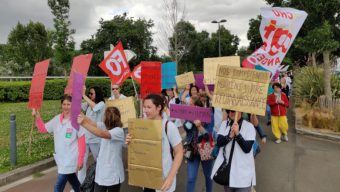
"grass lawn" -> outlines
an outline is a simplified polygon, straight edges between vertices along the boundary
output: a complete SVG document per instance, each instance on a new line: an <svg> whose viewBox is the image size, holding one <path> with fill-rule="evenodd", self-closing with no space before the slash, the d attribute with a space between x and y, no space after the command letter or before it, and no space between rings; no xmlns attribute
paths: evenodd
<svg viewBox="0 0 340 192"><path fill-rule="evenodd" d="M32 152L30 157L28 152L29 138L30 132L32 125L32 120L31 111L27 107L27 102L22 102L20 103L0 103L0 109L1 113L0 120L0 174L16 168L36 162L47 158L52 156L54 150L53 147L53 135L49 134L40 134L35 126L33 133L32 148ZM9 118L11 113L16 114L17 134L17 166L10 166L9 149L10 142L9 144L10 125ZM52 101L44 101L42 106L41 113L42 119L46 122L51 119L60 112L60 100L54 100Z"/></svg>

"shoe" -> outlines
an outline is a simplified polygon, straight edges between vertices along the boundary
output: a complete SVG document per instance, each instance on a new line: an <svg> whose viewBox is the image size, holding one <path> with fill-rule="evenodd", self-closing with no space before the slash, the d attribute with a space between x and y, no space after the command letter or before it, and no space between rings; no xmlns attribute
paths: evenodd
<svg viewBox="0 0 340 192"><path fill-rule="evenodd" d="M267 124L267 126L270 126L271 125L271 121L268 121Z"/></svg>
<svg viewBox="0 0 340 192"><path fill-rule="evenodd" d="M286 135L283 136L283 141L288 142L288 136Z"/></svg>
<svg viewBox="0 0 340 192"><path fill-rule="evenodd" d="M280 144L281 143L281 139L277 139L275 142L276 144Z"/></svg>

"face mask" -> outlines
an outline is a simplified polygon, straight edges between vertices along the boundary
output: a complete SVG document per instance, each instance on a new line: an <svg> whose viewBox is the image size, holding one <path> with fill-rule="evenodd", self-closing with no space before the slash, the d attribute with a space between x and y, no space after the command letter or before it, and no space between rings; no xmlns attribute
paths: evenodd
<svg viewBox="0 0 340 192"><path fill-rule="evenodd" d="M185 125L189 131L190 130L191 130L193 125L192 124L191 122L186 122Z"/></svg>

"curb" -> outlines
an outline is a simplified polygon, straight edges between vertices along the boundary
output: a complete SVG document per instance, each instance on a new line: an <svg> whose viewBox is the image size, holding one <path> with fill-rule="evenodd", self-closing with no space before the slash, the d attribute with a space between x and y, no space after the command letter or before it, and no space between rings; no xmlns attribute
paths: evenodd
<svg viewBox="0 0 340 192"><path fill-rule="evenodd" d="M0 187L6 185L10 183L18 180L31 175L37 172L39 172L55 166L55 162L53 157L46 159L33 164L22 167L19 168L14 170L0 175Z"/></svg>
<svg viewBox="0 0 340 192"><path fill-rule="evenodd" d="M298 134L314 136L315 137L328 140L333 141L340 141L340 136L338 136L330 134L317 132L318 131L309 130L302 128L298 128L296 124L296 131Z"/></svg>

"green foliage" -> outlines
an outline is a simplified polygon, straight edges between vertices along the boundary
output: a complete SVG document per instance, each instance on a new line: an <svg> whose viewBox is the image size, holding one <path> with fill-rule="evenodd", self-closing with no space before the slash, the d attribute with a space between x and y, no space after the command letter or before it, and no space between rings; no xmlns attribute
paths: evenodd
<svg viewBox="0 0 340 192"><path fill-rule="evenodd" d="M28 101L29 92L30 86L31 81L13 81L15 82L2 81L0 84L0 101L18 102L19 101ZM44 94L44 100L59 100L64 93L64 88L66 87L67 81L63 79L58 79L54 80L47 80L45 85ZM111 95L110 79L89 79L89 77L86 81L86 87L89 88L93 86L97 86L102 89L105 97L110 97ZM128 79L123 83L121 93L127 96L135 96L135 93L131 79ZM139 92L139 86L140 85L136 84L138 94Z"/></svg>
<svg viewBox="0 0 340 192"><path fill-rule="evenodd" d="M126 14L116 16L111 20L99 20L100 27L97 31L91 38L86 40L81 43L81 48L83 53L93 53L93 57L89 71L89 75L102 75L104 74L100 68L98 68L98 64L103 60L104 51L108 51L110 48L110 44L116 45L120 40L125 48L131 50L136 53L138 57L134 60L129 63L131 70L142 61L147 61L153 59L156 54L156 48L150 44L152 44L152 34L151 29L154 25L153 20L137 19L137 20L127 16Z"/></svg>
<svg viewBox="0 0 340 192"><path fill-rule="evenodd" d="M305 101L312 105L316 102L321 95L324 95L324 80L323 69L318 67L304 67L299 69L295 72L294 81L294 85L293 83L294 88L293 92L295 97L296 104L299 105L304 101ZM340 88L340 77L333 75L331 81L331 85L332 89L333 97L338 98L340 98L339 92Z"/></svg>
<svg viewBox="0 0 340 192"><path fill-rule="evenodd" d="M256 19L253 18L249 20L249 28L247 34L247 38L250 42L249 41L249 46L248 48L250 52L252 52L259 48L261 45L262 47L262 39L259 30L261 22L261 17L259 14Z"/></svg>

